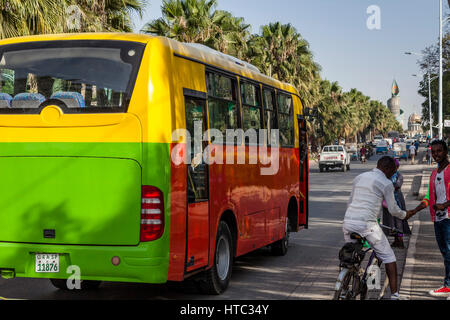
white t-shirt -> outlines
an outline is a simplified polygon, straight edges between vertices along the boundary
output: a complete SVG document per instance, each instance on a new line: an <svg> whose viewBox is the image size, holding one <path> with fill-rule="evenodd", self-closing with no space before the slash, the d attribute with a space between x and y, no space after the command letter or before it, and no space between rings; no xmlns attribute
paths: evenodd
<svg viewBox="0 0 450 320"><path fill-rule="evenodd" d="M445 190L444 174L445 170L441 171L443 172L437 174L435 182L436 190L436 204L442 204L447 202L446 189ZM441 212L437 211L436 214L436 222L439 222L446 219L449 219L448 209L445 209L447 210Z"/></svg>
<svg viewBox="0 0 450 320"><path fill-rule="evenodd" d="M386 200L389 212L394 216L403 219L406 217L406 211L399 208L394 197L394 186L391 180L386 178L386 176L383 172L376 168L371 171L364 173L356 177L353 183L353 187L345 216L345 221L374 222L376 223L381 214L382 204L383 200Z"/></svg>
<svg viewBox="0 0 450 320"><path fill-rule="evenodd" d="M414 145L411 145L410 149L409 150L411 155L415 155L415 153L416 149Z"/></svg>

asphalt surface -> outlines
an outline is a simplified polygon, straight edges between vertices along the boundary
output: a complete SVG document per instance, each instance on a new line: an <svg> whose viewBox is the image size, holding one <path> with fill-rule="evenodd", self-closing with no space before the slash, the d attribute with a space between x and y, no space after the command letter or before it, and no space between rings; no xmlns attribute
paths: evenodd
<svg viewBox="0 0 450 320"><path fill-rule="evenodd" d="M291 235L288 255L281 257L272 256L268 249L264 248L243 257L238 258L234 265L230 288L222 296L212 296L202 295L190 288L179 284L151 285L104 282L99 289L91 291L75 291L66 292L55 289L47 279L27 279L17 278L9 280L0 279L0 297L12 299L66 300L94 299L109 300L115 299L162 300L170 299L195 300L208 300L212 299L229 300L278 300L301 299L327 300L332 298L334 285L338 272L338 251L343 245L342 223L353 180L357 175L374 168L380 156L374 156L365 164L351 162L351 170L344 173L337 170L328 172L320 173L316 165L312 164L310 174L310 228ZM411 174L415 172L412 165Z"/></svg>

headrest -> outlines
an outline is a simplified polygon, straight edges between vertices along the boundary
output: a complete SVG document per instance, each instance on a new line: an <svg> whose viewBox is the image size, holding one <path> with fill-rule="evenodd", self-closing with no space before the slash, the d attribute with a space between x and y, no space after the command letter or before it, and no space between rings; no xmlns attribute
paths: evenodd
<svg viewBox="0 0 450 320"><path fill-rule="evenodd" d="M13 98L8 94L4 93L0 93L0 108L11 108L11 102Z"/></svg>
<svg viewBox="0 0 450 320"><path fill-rule="evenodd" d="M83 97L80 93L76 92L55 92L51 97L51 99L58 99L62 101L66 104L68 108L84 108L86 107L84 98Z"/></svg>
<svg viewBox="0 0 450 320"><path fill-rule="evenodd" d="M38 108L41 103L42 103L46 100L44 96L38 93L19 93L13 98L12 103L12 108Z"/></svg>

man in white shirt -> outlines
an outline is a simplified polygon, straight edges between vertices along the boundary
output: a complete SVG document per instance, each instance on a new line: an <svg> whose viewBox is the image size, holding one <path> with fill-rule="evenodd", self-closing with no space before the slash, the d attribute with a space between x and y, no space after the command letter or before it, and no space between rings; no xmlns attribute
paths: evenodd
<svg viewBox="0 0 450 320"><path fill-rule="evenodd" d="M343 227L345 241L350 242L354 241L350 237L352 233L357 233L363 237L365 237L378 256L385 265L393 300L399 297L398 291L396 258L387 238L379 225L378 220L381 214L383 200L385 200L389 211L392 215L401 219L408 219L412 214L410 211L406 212L400 209L397 204L394 197L394 185L390 179L396 171L396 166L393 158L387 156L380 159L378 162L377 168L372 171L364 173L355 178L353 185L353 189L348 203L348 207L345 215Z"/></svg>

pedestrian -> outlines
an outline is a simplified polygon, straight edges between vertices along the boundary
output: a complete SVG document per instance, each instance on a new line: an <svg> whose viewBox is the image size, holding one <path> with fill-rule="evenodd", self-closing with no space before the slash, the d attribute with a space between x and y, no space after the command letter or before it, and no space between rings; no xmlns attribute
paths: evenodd
<svg viewBox="0 0 450 320"><path fill-rule="evenodd" d="M433 171L430 180L428 193L420 205L415 209L411 211L413 215L429 206L432 220L434 222L435 234L438 246L444 259L445 273L444 286L438 289L430 291L429 294L436 297L450 297L450 221L449 217L450 197L450 170L448 154L448 147L444 140L436 140L431 144L432 152L432 156L438 164L438 168Z"/></svg>
<svg viewBox="0 0 450 320"><path fill-rule="evenodd" d="M411 231L409 227L408 222L400 219L391 215L388 210L384 201L383 204L383 224L391 228L394 228L401 232L401 234L396 234L394 242L390 246L400 248L405 248L403 240L403 235L410 235ZM404 196L401 189L404 181L403 175L399 171L400 164L398 160L394 159L397 169L396 173L392 176L391 180L394 186L394 197L398 205L402 210L406 210L406 204ZM389 231L385 229L385 234L389 236Z"/></svg>
<svg viewBox="0 0 450 320"><path fill-rule="evenodd" d="M418 140L417 139L414 145L415 147L415 153L416 157L418 155L418 151L420 146L420 144Z"/></svg>
<svg viewBox="0 0 450 320"><path fill-rule="evenodd" d="M416 149L414 145L411 145L409 151L411 159L411 164L414 165L415 163L415 161Z"/></svg>
<svg viewBox="0 0 450 320"><path fill-rule="evenodd" d="M402 219L408 219L412 214L412 212L407 212L399 208L394 197L394 187L390 179L396 171L396 167L393 157L385 156L378 161L376 168L369 172L364 173L356 177L353 183L353 187L345 215L343 229L345 242L355 242L351 238L351 234L355 232L366 238L368 242L376 253L380 260L384 263L391 291L391 300L400 300L398 286L396 257L391 247L378 222L381 210L383 200L385 200L391 214Z"/></svg>
<svg viewBox="0 0 450 320"><path fill-rule="evenodd" d="M427 147L426 156L427 164L430 165L432 164L431 147L431 144L428 144Z"/></svg>
<svg viewBox="0 0 450 320"><path fill-rule="evenodd" d="M360 150L360 155L361 163L365 163L366 161L366 156L367 150L364 145L363 145L361 149Z"/></svg>

